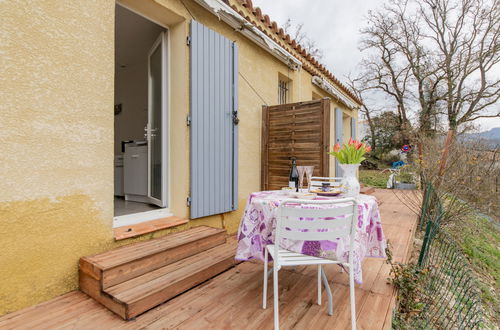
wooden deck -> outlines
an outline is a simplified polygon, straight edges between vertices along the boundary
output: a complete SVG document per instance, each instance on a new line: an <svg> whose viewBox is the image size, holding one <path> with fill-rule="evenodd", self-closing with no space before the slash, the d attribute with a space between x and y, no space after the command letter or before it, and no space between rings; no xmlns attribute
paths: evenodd
<svg viewBox="0 0 500 330"><path fill-rule="evenodd" d="M172 329L273 329L272 284L269 289L267 310L261 309L262 267L260 263L244 262L179 296L139 316L135 320L125 321L81 292L75 291L35 306L3 316L0 320L0 329L20 329L25 328L48 329L58 328L63 329ZM322 306L316 305L316 267L296 267L280 270L280 320L282 329L350 329L350 320L348 276L336 267L325 267L332 286L334 315L328 317L325 291ZM394 290L386 281L389 273L389 267L382 259L368 258L363 265L363 284L356 287L356 296L358 329L390 329L392 313L395 301ZM416 217L397 198L392 191L378 190L374 194L379 199L384 232L392 247L394 256L397 261L406 260L412 243Z"/></svg>

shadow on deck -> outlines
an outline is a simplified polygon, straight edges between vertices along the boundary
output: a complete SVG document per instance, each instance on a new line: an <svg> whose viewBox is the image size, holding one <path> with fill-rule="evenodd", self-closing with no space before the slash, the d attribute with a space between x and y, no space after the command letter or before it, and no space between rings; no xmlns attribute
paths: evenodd
<svg viewBox="0 0 500 330"><path fill-rule="evenodd" d="M261 308L262 280L262 264L254 262L244 262L130 321L125 321L80 291L71 292L41 304L3 316L0 320L0 329L27 328L126 329L148 328L177 329L273 329L272 287L268 292L268 307L265 311ZM332 287L334 316L327 316L326 294L323 290L323 306L316 305L316 268L302 266L280 270L280 317L282 329L350 329L350 314L348 277L337 266L324 267ZM363 285L356 285L356 301L358 329L390 329L395 300L395 290L387 283L390 267L383 259L367 258L363 264ZM406 261L412 244L417 217L389 190L377 190L374 194L379 200L384 233L392 248L395 261Z"/></svg>

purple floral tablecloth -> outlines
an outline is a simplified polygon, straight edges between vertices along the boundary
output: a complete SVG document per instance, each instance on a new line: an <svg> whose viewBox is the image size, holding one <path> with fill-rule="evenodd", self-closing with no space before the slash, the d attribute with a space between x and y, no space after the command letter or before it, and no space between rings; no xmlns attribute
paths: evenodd
<svg viewBox="0 0 500 330"><path fill-rule="evenodd" d="M264 260L264 249L267 244L274 244L276 217L278 207L283 200L289 198L282 191L263 191L253 193L249 196L243 217L241 221L238 233L238 245L235 259L242 260L248 260L254 258ZM362 283L362 262L365 257L380 257L385 258L386 241L383 233L377 201L374 196L360 195L357 199L359 209L358 214L357 229L355 234L354 255L354 278L357 283ZM346 262L348 262L349 238L337 239L330 241L282 241L282 247L294 252ZM318 197L315 199L329 199L324 197Z"/></svg>

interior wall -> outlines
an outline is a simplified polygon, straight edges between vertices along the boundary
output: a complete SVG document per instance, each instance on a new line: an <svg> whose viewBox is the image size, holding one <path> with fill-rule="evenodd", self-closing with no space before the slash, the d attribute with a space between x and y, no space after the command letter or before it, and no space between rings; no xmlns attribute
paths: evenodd
<svg viewBox="0 0 500 330"><path fill-rule="evenodd" d="M122 112L114 117L114 151L115 155L121 153L121 141L128 140L144 140L144 129L147 123L148 111L148 54L151 48L164 28L121 6L116 5L115 30L115 95L114 99L115 105L122 103Z"/></svg>
<svg viewBox="0 0 500 330"><path fill-rule="evenodd" d="M121 153L121 141L126 140L144 140L144 128L147 122L148 113L147 109L148 105L148 84L147 59L141 62L124 68L118 67L115 72L115 105L122 103L122 112L114 117L114 153L116 155Z"/></svg>

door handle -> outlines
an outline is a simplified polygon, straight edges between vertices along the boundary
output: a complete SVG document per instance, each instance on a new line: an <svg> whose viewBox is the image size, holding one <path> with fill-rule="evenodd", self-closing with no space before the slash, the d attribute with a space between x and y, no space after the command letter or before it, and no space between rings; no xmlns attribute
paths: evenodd
<svg viewBox="0 0 500 330"><path fill-rule="evenodd" d="M233 111L233 113L232 117L233 123L234 125L238 125L239 123L238 113L237 111Z"/></svg>

